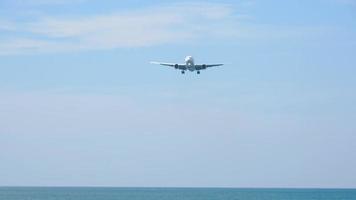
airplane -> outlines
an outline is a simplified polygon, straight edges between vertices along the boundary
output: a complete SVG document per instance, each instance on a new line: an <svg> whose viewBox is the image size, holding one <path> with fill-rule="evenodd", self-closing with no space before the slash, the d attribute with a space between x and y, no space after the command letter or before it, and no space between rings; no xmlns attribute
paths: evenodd
<svg viewBox="0 0 356 200"><path fill-rule="evenodd" d="M180 71L182 72L180 73L185 74L185 71L188 70L192 72L195 71L198 73L196 74L200 74L200 70L203 70L210 67L222 66L224 64L203 64L199 65L195 64L194 59L192 56L187 56L185 59L185 64L164 63L160 62L151 62L151 64L157 64L165 66L173 67L176 69L182 70Z"/></svg>

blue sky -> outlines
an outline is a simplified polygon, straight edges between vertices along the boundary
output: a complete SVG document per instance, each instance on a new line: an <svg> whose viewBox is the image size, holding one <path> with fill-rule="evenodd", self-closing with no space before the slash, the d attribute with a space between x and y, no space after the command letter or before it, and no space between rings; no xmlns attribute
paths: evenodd
<svg viewBox="0 0 356 200"><path fill-rule="evenodd" d="M141 1L41 0L1 0L0 8L0 185L91 186L150 186L269 187L356 187L356 93L356 56L356 0L279 1L275 0L207 1ZM181 63L186 55L193 55L198 63L225 62L225 66L204 71L199 76L194 73L182 75L177 70L148 64L152 60Z"/></svg>

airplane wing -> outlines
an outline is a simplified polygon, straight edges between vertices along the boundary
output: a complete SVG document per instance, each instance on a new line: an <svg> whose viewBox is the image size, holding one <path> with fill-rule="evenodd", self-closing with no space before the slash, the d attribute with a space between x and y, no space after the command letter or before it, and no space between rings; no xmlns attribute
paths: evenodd
<svg viewBox="0 0 356 200"><path fill-rule="evenodd" d="M155 62L151 62L151 64L156 64L160 65L165 66L173 67L177 69L186 70L186 65L184 64L179 64L169 63Z"/></svg>
<svg viewBox="0 0 356 200"><path fill-rule="evenodd" d="M223 64L205 64L201 65L195 65L195 68L198 70L207 69L205 68L214 67L225 65Z"/></svg>

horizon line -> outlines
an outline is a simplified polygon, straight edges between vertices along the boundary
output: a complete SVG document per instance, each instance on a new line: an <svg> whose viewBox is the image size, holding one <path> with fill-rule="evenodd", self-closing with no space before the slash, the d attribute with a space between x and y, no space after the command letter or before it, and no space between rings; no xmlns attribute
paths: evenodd
<svg viewBox="0 0 356 200"><path fill-rule="evenodd" d="M13 186L7 185L0 185L0 188L127 188L148 189L325 189L330 190L335 189L356 190L356 187L245 187L223 186L91 186L87 185L79 186L47 186L35 185L31 186L27 185L18 186L12 185Z"/></svg>

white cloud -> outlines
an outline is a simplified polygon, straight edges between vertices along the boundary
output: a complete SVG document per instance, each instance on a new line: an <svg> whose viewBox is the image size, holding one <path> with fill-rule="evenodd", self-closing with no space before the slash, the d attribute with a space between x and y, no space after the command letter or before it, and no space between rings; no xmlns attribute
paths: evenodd
<svg viewBox="0 0 356 200"><path fill-rule="evenodd" d="M27 37L16 37L0 38L1 43L0 48L0 54L18 53L35 52L48 52L62 50L101 49L107 49L125 47L137 47L179 42L193 39L199 36L199 27L208 27L212 24L220 22L227 19L232 16L232 8L228 5L222 4L200 3L185 4L177 4L160 7L154 7L128 12L121 12L90 16L77 16L65 17L43 16L31 22L17 22L15 27L20 27L16 31L25 33ZM9 29L9 25L3 24L1 27Z"/></svg>
<svg viewBox="0 0 356 200"><path fill-rule="evenodd" d="M34 20L23 22L14 22L0 23L0 28L16 32L22 32L21 36L13 36L9 33L7 37L0 37L0 55L28 53L59 52L104 49L110 49L128 47L141 47L168 44L186 43L198 40L202 40L206 41L212 39L224 40L229 39L244 39L248 38L256 39L260 38L264 39L294 37L310 31L305 29L287 27L287 28L265 25L249 23L242 23L252 19L247 15L243 14L237 15L231 5L216 3L181 3L179 4L169 4L165 6L150 7L138 10L134 10L107 14L84 16L80 15L76 16L41 16ZM42 1L36 0L37 3Z"/></svg>

